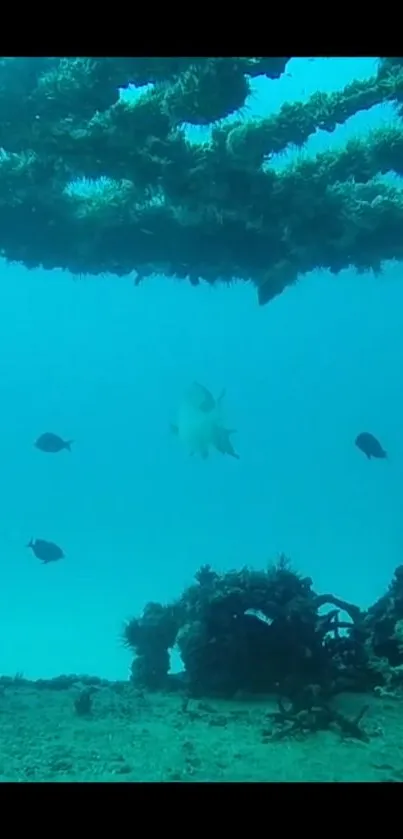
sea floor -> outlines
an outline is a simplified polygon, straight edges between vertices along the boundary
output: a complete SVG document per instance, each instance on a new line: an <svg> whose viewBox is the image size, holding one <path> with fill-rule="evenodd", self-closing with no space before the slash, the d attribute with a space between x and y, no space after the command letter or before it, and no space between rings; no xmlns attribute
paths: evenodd
<svg viewBox="0 0 403 839"><path fill-rule="evenodd" d="M94 690L92 711L87 717L77 714L75 702L83 685L55 689L17 680L0 689L0 782L156 782L227 782L314 781L318 782L367 781L403 781L403 700L351 695L337 698L337 709L350 718L354 718L364 705L370 705L360 725L369 737L368 742L349 738L335 729L279 740L271 740L272 722L268 714L278 709L271 698L252 701L192 700L187 704L179 693L161 694L141 694L128 683L111 684Z"/></svg>

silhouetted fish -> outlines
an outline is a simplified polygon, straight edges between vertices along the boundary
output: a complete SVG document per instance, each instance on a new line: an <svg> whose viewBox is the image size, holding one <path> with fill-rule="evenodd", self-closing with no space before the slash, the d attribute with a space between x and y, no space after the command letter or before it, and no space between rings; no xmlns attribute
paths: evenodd
<svg viewBox="0 0 403 839"><path fill-rule="evenodd" d="M60 547L54 543L41 539L32 540L31 539L27 546L27 547L32 549L36 557L46 564L51 562L55 562L65 557L64 553Z"/></svg>
<svg viewBox="0 0 403 839"><path fill-rule="evenodd" d="M52 453L57 453L64 449L71 451L71 445L74 440L64 440L59 436L50 432L46 432L37 439L34 445L39 449L45 452Z"/></svg>
<svg viewBox="0 0 403 839"><path fill-rule="evenodd" d="M379 441L369 432L363 432L358 435L355 441L356 446L365 454L368 459L375 458L387 458L387 452L383 448Z"/></svg>
<svg viewBox="0 0 403 839"><path fill-rule="evenodd" d="M57 453L64 449L71 451L72 440L65 441L57 435L50 432L46 432L37 439L34 445L42 451L49 453Z"/></svg>

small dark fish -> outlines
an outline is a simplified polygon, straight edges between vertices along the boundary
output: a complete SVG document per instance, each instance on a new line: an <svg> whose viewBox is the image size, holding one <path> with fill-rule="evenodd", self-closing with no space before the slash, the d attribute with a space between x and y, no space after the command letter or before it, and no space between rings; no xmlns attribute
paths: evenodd
<svg viewBox="0 0 403 839"><path fill-rule="evenodd" d="M355 441L356 446L365 454L368 459L375 458L387 458L387 452L383 448L379 441L369 432L363 432L358 435Z"/></svg>
<svg viewBox="0 0 403 839"><path fill-rule="evenodd" d="M49 432L46 432L39 437L34 444L36 448L48 453L57 453L64 449L71 451L71 444L75 441L71 440L64 441L60 436Z"/></svg>
<svg viewBox="0 0 403 839"><path fill-rule="evenodd" d="M36 557L46 564L52 562L62 559L65 555L62 549L54 543L41 539L31 540L27 545L27 547L32 549Z"/></svg>

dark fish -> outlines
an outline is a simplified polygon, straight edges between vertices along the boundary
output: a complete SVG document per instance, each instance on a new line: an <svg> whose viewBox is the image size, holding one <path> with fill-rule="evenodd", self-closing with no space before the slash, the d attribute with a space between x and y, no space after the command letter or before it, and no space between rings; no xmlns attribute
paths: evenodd
<svg viewBox="0 0 403 839"><path fill-rule="evenodd" d="M71 445L74 440L69 440L65 441L59 436L50 432L46 432L37 439L34 445L42 451L49 453L57 453L64 449L71 451Z"/></svg>
<svg viewBox="0 0 403 839"><path fill-rule="evenodd" d="M54 543L41 539L32 540L31 539L27 546L27 547L32 549L36 557L46 564L51 562L55 562L65 557L64 553L60 547Z"/></svg>
<svg viewBox="0 0 403 839"><path fill-rule="evenodd" d="M358 435L355 441L356 446L365 454L368 459L375 458L387 458L387 452L383 448L379 441L369 432L363 432Z"/></svg>

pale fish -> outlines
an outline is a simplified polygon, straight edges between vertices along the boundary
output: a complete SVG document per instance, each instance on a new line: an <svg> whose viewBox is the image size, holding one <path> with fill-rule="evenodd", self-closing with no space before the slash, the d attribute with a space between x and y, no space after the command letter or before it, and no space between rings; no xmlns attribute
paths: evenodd
<svg viewBox="0 0 403 839"><path fill-rule="evenodd" d="M233 448L230 437L234 430L225 428L222 417L222 400L226 391L221 392L220 396L215 400L211 393L204 386L194 382L185 394L178 411L177 423L170 427L191 455L199 454L204 460L208 457L210 448L214 448L222 454L227 454L238 459L239 457Z"/></svg>

